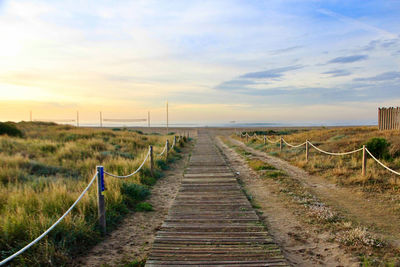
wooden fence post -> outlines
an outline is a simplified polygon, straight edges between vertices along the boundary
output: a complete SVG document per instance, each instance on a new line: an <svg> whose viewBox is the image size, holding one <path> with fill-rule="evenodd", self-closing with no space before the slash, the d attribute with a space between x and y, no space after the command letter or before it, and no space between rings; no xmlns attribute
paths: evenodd
<svg viewBox="0 0 400 267"><path fill-rule="evenodd" d="M363 149L362 152L363 150L362 163L362 176L366 176L366 166L367 162L366 151L365 145L363 145Z"/></svg>
<svg viewBox="0 0 400 267"><path fill-rule="evenodd" d="M153 146L151 145L149 146L150 160L150 168L151 176L154 177L154 165L153 150Z"/></svg>
<svg viewBox="0 0 400 267"><path fill-rule="evenodd" d="M387 114L388 116L387 112L388 113L386 108L385 107L384 118L384 130L387 130L387 121L388 117Z"/></svg>
<svg viewBox="0 0 400 267"><path fill-rule="evenodd" d="M178 137L174 136L174 142L173 140L174 148L176 146L177 138Z"/></svg>
<svg viewBox="0 0 400 267"><path fill-rule="evenodd" d="M381 130L381 108L378 108L378 130Z"/></svg>
<svg viewBox="0 0 400 267"><path fill-rule="evenodd" d="M248 137L249 137L248 133L246 133L246 142L248 142Z"/></svg>
<svg viewBox="0 0 400 267"><path fill-rule="evenodd" d="M306 145L305 143L306 147L306 162L308 162L309 155L309 151L308 140L306 140Z"/></svg>
<svg viewBox="0 0 400 267"><path fill-rule="evenodd" d="M104 170L103 166L97 166L97 181L98 201L98 210L99 224L101 232L104 235L106 232L106 218L105 201L103 193L104 189L105 191L104 180Z"/></svg>
<svg viewBox="0 0 400 267"><path fill-rule="evenodd" d="M282 152L282 144L283 146L282 141L282 137L280 137L280 152Z"/></svg>
<svg viewBox="0 0 400 267"><path fill-rule="evenodd" d="M266 145L266 136L264 134L264 145Z"/></svg>
<svg viewBox="0 0 400 267"><path fill-rule="evenodd" d="M169 152L169 141L167 138L166 143L166 158L168 158Z"/></svg>

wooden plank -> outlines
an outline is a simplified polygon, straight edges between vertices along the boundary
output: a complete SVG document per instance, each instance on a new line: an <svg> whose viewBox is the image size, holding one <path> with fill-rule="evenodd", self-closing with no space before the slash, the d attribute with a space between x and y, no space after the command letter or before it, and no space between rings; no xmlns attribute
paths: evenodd
<svg viewBox="0 0 400 267"><path fill-rule="evenodd" d="M230 170L208 136L199 132L199 139L195 148L177 196L166 218L157 234L151 251L146 266L261 266L288 266L279 247L275 244L267 230L261 225L257 215L242 191L235 176Z"/></svg>

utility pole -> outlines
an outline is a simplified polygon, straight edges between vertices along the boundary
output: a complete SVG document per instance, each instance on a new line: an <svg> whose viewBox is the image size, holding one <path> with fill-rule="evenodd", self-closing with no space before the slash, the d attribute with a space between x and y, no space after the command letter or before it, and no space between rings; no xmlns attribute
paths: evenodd
<svg viewBox="0 0 400 267"><path fill-rule="evenodd" d="M169 132L169 123L168 108L168 100L166 103L166 114L167 118L166 116L167 122L167 136Z"/></svg>
<svg viewBox="0 0 400 267"><path fill-rule="evenodd" d="M77 111L77 127L79 127L79 111Z"/></svg>
<svg viewBox="0 0 400 267"><path fill-rule="evenodd" d="M148 111L148 126L150 129L150 111Z"/></svg>
<svg viewBox="0 0 400 267"><path fill-rule="evenodd" d="M102 122L102 113L100 110L100 128L102 128L103 127Z"/></svg>

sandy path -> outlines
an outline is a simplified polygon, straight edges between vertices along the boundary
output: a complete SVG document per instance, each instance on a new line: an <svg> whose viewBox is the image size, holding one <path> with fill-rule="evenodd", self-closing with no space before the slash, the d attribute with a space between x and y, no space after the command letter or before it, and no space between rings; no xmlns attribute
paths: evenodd
<svg viewBox="0 0 400 267"><path fill-rule="evenodd" d="M368 199L368 195L359 190L337 186L326 179L322 177L310 175L305 171L292 165L285 161L249 147L243 143L231 138L228 140L235 144L257 156L262 158L271 165L284 170L290 175L301 182L326 203L334 207L351 220L367 227L375 234L387 240L396 246L400 246L400 217L393 212L393 207L382 201L374 199Z"/></svg>
<svg viewBox="0 0 400 267"><path fill-rule="evenodd" d="M347 253L336 243L329 241L330 233L322 232L313 226L299 221L295 214L296 211L294 207L283 201L279 195L280 185L274 182L265 182L265 180L257 179L258 174L248 167L244 159L233 150L218 140L218 144L222 149L231 167L236 171L240 172L240 178L244 183L246 189L254 198L264 214L260 216L266 223L270 232L282 249L286 257L292 265L297 266L359 266L357 260ZM282 169L287 167L280 166ZM289 175L293 175L290 171Z"/></svg>
<svg viewBox="0 0 400 267"><path fill-rule="evenodd" d="M164 172L165 176L154 185L151 190L151 197L146 201L153 205L154 211L150 212L138 212L130 214L125 218L119 227L115 230L103 241L91 249L85 256L78 259L71 265L78 266L117 266L122 264L126 264L135 260L141 260L146 258L154 240L155 234L160 227L179 189L183 174L184 168L187 163L192 144L183 149L183 158L172 164L170 170Z"/></svg>

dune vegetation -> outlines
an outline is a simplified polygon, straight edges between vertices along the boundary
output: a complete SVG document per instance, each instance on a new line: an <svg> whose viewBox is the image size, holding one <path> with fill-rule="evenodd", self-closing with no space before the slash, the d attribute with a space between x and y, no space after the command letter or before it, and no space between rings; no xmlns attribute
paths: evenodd
<svg viewBox="0 0 400 267"><path fill-rule="evenodd" d="M172 145L173 135L145 134L127 129L104 129L82 128L38 122L23 122L11 125L19 131L10 130L8 124L0 139L0 258L3 259L17 251L37 237L57 220L71 205L81 193L95 173L97 165L103 165L106 171L119 175L126 175L136 170L147 154L149 145L153 145L155 153L161 153L167 137ZM21 266L32 265L61 266L99 241L101 237L97 222L97 195L95 183L70 214L52 231L38 243L12 261L10 265ZM121 220L123 216L134 210L144 210L145 204L137 205L150 194L149 188L162 176L162 170L168 169L168 163L180 157L179 153L180 149L176 146L166 161L165 156L155 158L156 168L154 178L150 174L149 163L146 163L139 173L127 179L117 179L106 175L105 179L106 189L105 193L107 216L107 230L112 230ZM18 133L12 135L7 132Z"/></svg>
<svg viewBox="0 0 400 267"><path fill-rule="evenodd" d="M264 144L263 140L258 140L255 138L249 138L247 144L252 147L266 152L272 155L280 157L295 165L304 169L311 174L322 176L344 186L362 186L364 190L371 191L394 190L398 190L400 183L400 177L388 171L379 165L368 155L366 176L362 176L361 170L362 162L362 151L350 155L340 156L332 156L321 153L309 146L309 159L307 163L305 153L305 145L298 148L292 148L284 144L280 153L279 142L275 144L270 143ZM336 127L334 128L320 128L259 131L248 131L249 135L256 133L262 139L264 134L273 141L278 140L282 136L288 143L296 145L304 142L308 140L320 149L331 152L342 152L351 151L360 148L365 144L368 150L387 166L398 171L400 170L400 131L380 131L375 127ZM241 138L235 135L231 136L237 139L246 142L246 138Z"/></svg>

